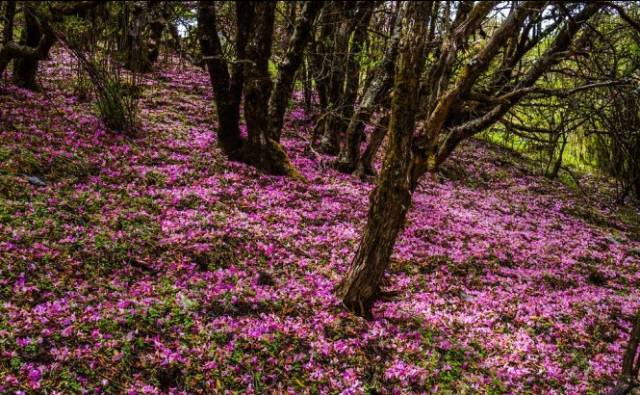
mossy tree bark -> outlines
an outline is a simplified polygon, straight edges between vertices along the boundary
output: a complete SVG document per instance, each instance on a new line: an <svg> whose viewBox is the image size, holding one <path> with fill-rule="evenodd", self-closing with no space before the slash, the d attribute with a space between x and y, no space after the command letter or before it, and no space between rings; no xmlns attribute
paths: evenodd
<svg viewBox="0 0 640 395"><path fill-rule="evenodd" d="M519 3L509 14L471 59L465 61L457 73L443 72L455 62L458 50L481 25L498 2L478 2L459 10L451 27L444 36L425 79L430 85L418 87L421 67L426 56L423 55L429 7L427 3L407 2L404 6L408 13L402 17L402 37L400 42L399 59L395 75L389 127L389 142L381 173L371 196L367 224L351 267L336 289L346 308L360 315L368 316L372 305L380 294L380 285L397 237L404 223L411 201L411 195L421 176L427 171L435 169L446 159L461 141L472 136L496 122L513 106L528 94L537 91L533 86L537 80L570 54L569 49L575 37L591 16L604 6L600 3L591 3L574 10L575 14L564 23L543 54L535 57L526 70L514 75L509 72L510 85L492 85L494 90L485 101L467 101L479 81L493 80L491 75L481 78L488 71L493 60L500 54L510 52L501 50L521 34L528 37L530 26L546 6L545 2L532 1ZM543 35L533 38L541 41Z"/></svg>
<svg viewBox="0 0 640 395"><path fill-rule="evenodd" d="M412 144L417 106L415 98L424 61L424 53L428 11L431 5L426 2L410 2L406 7L397 70L395 77L394 90L389 128L390 142L385 157L382 171L375 187L371 194L367 223L361 241L350 269L338 287L337 291L347 309L364 316L370 316L371 307L380 293L380 284L388 264L396 239L404 224L406 215L411 204L411 194L415 187L410 177L414 167Z"/></svg>
<svg viewBox="0 0 640 395"><path fill-rule="evenodd" d="M304 48L309 41L312 23L322 6L321 2L304 2L300 17L296 19L292 33L289 39L285 56L279 64L275 85L270 78L268 68L271 52L275 7L275 3L255 3L255 28L249 42L247 53L248 58L253 60L252 65L246 68L245 107L244 111L248 132L248 143L244 150L245 161L270 174L283 175L298 175L279 142L287 105L292 93L295 74L300 65Z"/></svg>

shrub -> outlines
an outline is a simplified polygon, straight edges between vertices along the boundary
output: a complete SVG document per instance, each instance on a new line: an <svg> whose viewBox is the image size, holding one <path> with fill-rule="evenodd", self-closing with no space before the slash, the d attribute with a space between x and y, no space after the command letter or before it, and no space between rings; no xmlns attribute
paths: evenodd
<svg viewBox="0 0 640 395"><path fill-rule="evenodd" d="M128 87L118 79L106 77L103 86L97 90L97 98L96 103L98 114L108 128L118 131L130 132L135 128L138 110L137 95L134 89Z"/></svg>

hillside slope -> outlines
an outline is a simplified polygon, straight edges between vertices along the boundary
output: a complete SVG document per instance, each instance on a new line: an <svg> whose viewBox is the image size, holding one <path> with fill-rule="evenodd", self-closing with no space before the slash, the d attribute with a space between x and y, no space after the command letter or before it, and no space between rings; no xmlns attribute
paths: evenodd
<svg viewBox="0 0 640 395"><path fill-rule="evenodd" d="M227 390L311 392L570 393L595 393L609 385L617 373L632 312L639 307L640 234L602 207L587 204L562 185L532 175L510 155L478 142L467 143L453 160L460 176L423 181L417 190L407 226L396 248L388 284L398 295L377 305L369 323L344 312L331 292L352 259L363 226L372 185L323 166L305 148L304 111L296 106L288 116L284 144L293 161L309 182L266 176L241 164L227 162L216 146L208 75L198 69L177 70L175 65L145 78L138 135L131 139L106 131L92 114L92 103L79 101L73 93L73 62L65 53L56 53L41 83L56 95L28 92L7 86L0 103L0 392L117 393L209 393Z"/></svg>

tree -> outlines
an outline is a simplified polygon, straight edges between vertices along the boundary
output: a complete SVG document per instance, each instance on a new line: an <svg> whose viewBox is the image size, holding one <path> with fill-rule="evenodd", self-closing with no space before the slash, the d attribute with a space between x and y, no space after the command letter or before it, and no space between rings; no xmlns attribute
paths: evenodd
<svg viewBox="0 0 640 395"><path fill-rule="evenodd" d="M390 142L384 158L383 170L370 197L370 206L367 224L352 267L344 282L340 285L344 303L350 309L364 315L369 315L370 302L378 293L377 285L383 276L386 265L374 264L386 260L390 256L397 235L401 228L411 202L411 180L405 175L411 172L412 163L406 159L411 156L411 143L418 108L417 101L413 100L418 93L419 79L422 72L428 19L431 3L423 2L409 2L404 4L404 11L398 62L394 85L394 90L389 127Z"/></svg>
<svg viewBox="0 0 640 395"><path fill-rule="evenodd" d="M237 26L235 40L235 61L229 66L223 56L221 43L218 34L215 3L202 1L198 5L198 25L201 48L210 78L215 96L215 102L217 111L218 125L217 133L219 146L231 160L241 160L240 151L242 144L239 125L242 91L244 80L243 63L249 31L248 30L252 23L253 12L247 3L236 3L236 10Z"/></svg>
<svg viewBox="0 0 640 395"><path fill-rule="evenodd" d="M615 184L616 201L621 204L630 196L640 197L640 173L639 104L637 98L637 73L640 68L636 47L640 39L638 26L631 15L637 11L637 5L608 3L615 13L601 14L590 22L592 28L585 32L589 37L588 56L576 56L566 61L562 70L544 77L544 84L549 87L549 91L530 95L509 111L496 128L500 132L500 137L516 143L528 153L533 153L541 164L541 169L548 178L557 178L561 172L567 173L581 189L578 175L562 162L566 149L570 145L574 154L578 151L583 161L605 176L610 177ZM555 97L548 97L547 92L556 91Z"/></svg>
<svg viewBox="0 0 640 395"><path fill-rule="evenodd" d="M173 12L173 8L171 6L171 2L166 1L162 1L156 6L151 9L149 24L149 40L147 58L152 65L156 63L159 57L163 33L167 30L172 35L175 45L179 45L179 36L175 30L175 27L171 25L171 20Z"/></svg>
<svg viewBox="0 0 640 395"><path fill-rule="evenodd" d="M331 1L327 6L326 10L321 18L319 36L316 40L315 53L313 64L316 84L323 114L317 121L314 132L314 142L319 138L318 146L321 152L336 155L339 149L339 133L345 129L346 123L345 113L352 104L345 101L350 96L350 92L345 92L347 73L347 65L350 57L349 50L349 43L353 33L358 25L358 16L367 16L361 11L369 7L361 2L341 2ZM353 80L349 84L349 89L353 88ZM357 42L356 47L362 44ZM361 40L362 36L357 39Z"/></svg>
<svg viewBox="0 0 640 395"><path fill-rule="evenodd" d="M492 11L501 6L499 2L461 2L453 14L446 6L443 15L455 15L452 21L446 21L438 34L440 46L428 55L434 56L421 81L415 63L423 63L426 56L416 56L423 50L427 27L425 20L436 23L427 10L421 10L422 16L416 17L410 12L402 19L403 31L395 74L389 131L389 146L385 155L382 171L371 194L367 222L351 267L336 289L346 308L360 315L369 316L372 305L382 294L381 283L397 237L404 224L411 202L411 196L423 174L438 168L461 142L492 125L524 97L539 90L535 85L539 78L573 53L584 41L576 37L587 21L604 6L599 3L577 3L548 6L546 2L532 1L512 4L508 14L484 40L476 38ZM553 34L540 56L535 53L543 38ZM547 31L535 29L544 18L551 24ZM406 85L420 86L414 90ZM417 7L409 5L410 10Z"/></svg>
<svg viewBox="0 0 640 395"><path fill-rule="evenodd" d="M33 83L35 87L35 74L37 70L37 62L47 57L50 48L55 41L55 37L47 33L41 34L37 23L37 19L34 15L30 5L25 4L24 9L26 26L25 27L25 35L23 43L14 43L13 38L14 19L16 8L16 1L8 1L5 10L5 24L3 34L3 42L0 48L0 75L2 75L10 62L15 59L18 60L17 66L18 72L17 82L24 86L32 87Z"/></svg>
<svg viewBox="0 0 640 395"><path fill-rule="evenodd" d="M287 46L285 55L279 64L275 83L271 79L268 69L271 52L275 7L274 2L236 3L237 22L235 44L235 59L229 73L229 66L223 55L222 46L217 33L215 4L208 2L199 2L198 21L201 32L201 43L214 91L219 123L218 138L223 151L233 160L240 160L271 174L298 175L280 144L280 136L287 104L293 89L294 76L301 62L304 48L309 40L314 19L323 3L310 1L304 3ZM239 130L240 106L243 93L245 102L244 114L247 122L248 138L243 140Z"/></svg>
<svg viewBox="0 0 640 395"><path fill-rule="evenodd" d="M174 42L179 39L177 32L173 32L170 26L173 10L171 2L165 1L136 1L122 3L125 10L125 19L123 27L126 33L122 48L124 64L130 70L143 73L151 71L159 56L163 33L168 26L169 33L173 35Z"/></svg>
<svg viewBox="0 0 640 395"><path fill-rule="evenodd" d="M50 49L57 39L52 23L61 21L66 16L74 15L91 9L97 6L99 2L91 1L53 2L44 9L44 4L32 4L32 2L25 2L23 9L25 24L23 32L23 39L21 43L14 43L13 38L13 31L16 6L16 1L8 1L5 10L5 24L3 32L3 42L0 48L0 76L4 73L9 63L14 59L14 84L31 89L38 89L36 79L39 61L48 58Z"/></svg>
<svg viewBox="0 0 640 395"><path fill-rule="evenodd" d="M130 22L125 26L126 32L124 43L124 63L127 68L136 72L148 72L151 68L151 63L148 57L148 50L146 41L143 36L146 27L151 8L155 8L156 2L139 1L131 2L130 15ZM129 8L126 2L125 7Z"/></svg>
<svg viewBox="0 0 640 395"><path fill-rule="evenodd" d="M630 394L631 390L640 386L639 377L638 377L640 370L640 361L638 361L638 352L640 344L640 312L636 314L625 352L623 357L622 366L622 370L617 383L609 393L609 395L621 395Z"/></svg>
<svg viewBox="0 0 640 395"><path fill-rule="evenodd" d="M339 156L335 162L335 166L338 170L348 173L353 172L359 164L359 170L362 175L373 173L371 164L386 131L384 124L377 128L368 146L369 151L360 158L360 148L365 126L370 120L375 110L379 108L389 93L393 84L393 77L400 36L400 23L398 23L398 8L396 8L392 24L392 34L380 65L374 72L372 80L363 94L359 104L352 115L346 131L345 141L341 148Z"/></svg>
<svg viewBox="0 0 640 395"><path fill-rule="evenodd" d="M39 62L39 58L47 58L50 48L54 42L53 40L47 40L41 49L41 56L37 57L19 57L14 60L14 64L13 83L18 86L33 90L39 90L36 79ZM24 13L24 26L20 43L29 47L37 48L44 35L31 4L23 2Z"/></svg>
<svg viewBox="0 0 640 395"><path fill-rule="evenodd" d="M357 97L361 74L360 59L367 36L368 28L376 3L374 2L364 1L359 3L354 13L348 30L353 30L349 40L350 45L344 66L344 88L339 91L339 98L337 106L334 111L330 113L321 143L320 148L329 153L336 153L340 150L339 137L346 132L349 121L352 116Z"/></svg>

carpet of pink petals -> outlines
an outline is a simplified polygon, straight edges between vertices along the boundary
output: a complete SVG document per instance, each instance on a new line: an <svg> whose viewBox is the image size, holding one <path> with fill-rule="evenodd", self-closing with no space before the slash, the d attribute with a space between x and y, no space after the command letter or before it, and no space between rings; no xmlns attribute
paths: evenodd
<svg viewBox="0 0 640 395"><path fill-rule="evenodd" d="M603 205L589 204L563 185L531 174L513 157L481 142L466 143L452 161L464 176L423 180L416 193L406 228L399 238L385 284L398 294L375 305L371 322L346 313L332 291L352 260L365 221L371 184L332 170L306 149L308 135L303 108L295 105L286 121L283 143L293 162L308 182L264 175L242 164L227 162L216 145L214 112L208 76L201 69L173 64L144 77L139 129L133 138L110 132L95 118L93 104L74 95L74 61L61 51L43 66L41 81L48 94L28 92L5 83L0 106L0 224L0 393L265 393L599 393L615 379L640 291L640 238ZM32 186L25 175L36 175L48 185Z"/></svg>

